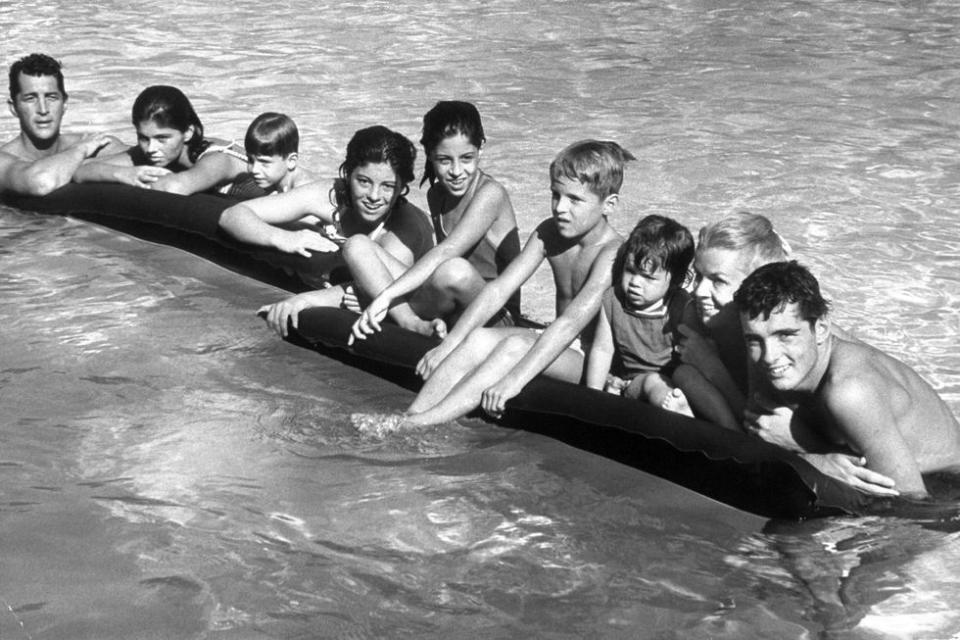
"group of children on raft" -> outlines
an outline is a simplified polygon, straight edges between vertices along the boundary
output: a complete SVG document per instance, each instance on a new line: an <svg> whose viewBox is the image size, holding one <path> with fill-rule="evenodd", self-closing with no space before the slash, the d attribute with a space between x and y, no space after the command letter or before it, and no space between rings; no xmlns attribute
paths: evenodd
<svg viewBox="0 0 960 640"><path fill-rule="evenodd" d="M360 312L350 339L365 339L388 316L402 327L443 339L416 366L426 384L399 422L430 425L454 419L479 406L498 417L508 401L539 373L642 400L737 430L744 406L743 342L737 317L723 314L740 282L758 265L787 258L787 247L762 215L738 214L702 229L697 249L689 229L669 218L653 214L640 220L625 242L607 219L618 208L624 165L634 157L615 142L584 140L562 149L550 166L552 216L538 225L521 251L515 213L505 188L479 168L485 135L476 106L460 101L440 101L423 117L424 182L428 182L429 217L405 198L414 179L416 148L405 136L379 125L355 132L332 186L323 185L299 163L297 126L281 113L263 113L251 122L242 145L209 139L187 96L173 86L150 86L138 96L131 111L138 144L82 165L74 181L112 181L183 194L212 190L242 200L222 213L220 227L238 240L321 261L324 286L260 309L270 326L282 336L297 325L299 311L314 306L340 306ZM519 327L520 288L546 259L556 286L556 320L541 332ZM695 297L686 287L696 258Z"/></svg>
<svg viewBox="0 0 960 640"><path fill-rule="evenodd" d="M448 422L480 406L495 417L538 373L603 389L743 431L798 454L822 472L873 495L927 496L923 473L960 469L960 426L942 397L909 366L856 339L832 322L815 277L803 266L788 260L789 249L764 216L745 213L728 216L701 229L697 244L683 224L655 214L641 219L625 241L607 220L618 209L624 166L634 157L616 143L584 139L561 150L549 167L553 214L536 225L521 250L515 214L505 187L479 169L485 135L477 109L467 102L441 101L424 115L422 136L429 217L405 199L415 173L416 148L407 138L380 125L362 129L351 138L337 179L325 186L299 164L297 126L284 114L264 113L252 121L243 144L209 139L189 100L176 87L150 86L138 96L131 113L138 140L132 147L107 134L60 134L67 95L58 61L35 53L11 64L9 107L20 123L20 134L0 146L0 191L41 197L69 182L107 181L184 194L209 190L234 196L237 203L221 213L221 228L239 241L271 248L308 273L322 275L316 289L260 309L272 328L284 336L307 306L342 306L359 312L350 339L365 340L388 318L402 327L442 338L416 365L425 383L404 415L358 416L359 426L427 425ZM556 289L556 319L540 332L518 325L520 288L547 261Z"/></svg>

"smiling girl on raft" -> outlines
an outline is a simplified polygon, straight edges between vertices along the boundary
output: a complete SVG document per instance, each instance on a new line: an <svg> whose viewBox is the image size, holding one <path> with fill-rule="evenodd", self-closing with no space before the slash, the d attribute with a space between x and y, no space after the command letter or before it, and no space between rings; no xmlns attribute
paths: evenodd
<svg viewBox="0 0 960 640"><path fill-rule="evenodd" d="M473 104L460 101L440 101L424 115L421 144L427 156L422 182L430 182L427 199L438 245L398 278L380 270L379 278L369 283L365 290L381 292L368 305L354 326L353 335L361 338L380 329L380 323L388 314L399 326L421 333L443 335L488 282L495 279L521 251L515 212L504 187L479 168L482 148L486 140L479 112ZM520 313L519 290L491 323L512 325ZM358 263L383 262L382 252L370 243L358 243L354 254Z"/></svg>
<svg viewBox="0 0 960 640"><path fill-rule="evenodd" d="M123 152L84 164L74 176L76 182L116 182L184 195L206 191L212 191L239 197L261 195L262 191L242 193L232 188L247 172L246 152L241 145L216 139L205 138L203 125L188 98L177 87L156 85L145 88L136 99L132 109L132 121L137 133L137 144Z"/></svg>
<svg viewBox="0 0 960 640"><path fill-rule="evenodd" d="M432 230L425 213L404 198L414 177L415 147L407 138L380 125L358 130L347 145L346 155L332 188L326 188L319 182L312 182L282 193L247 201L226 209L220 219L220 226L238 240L321 261L322 271L328 274L346 265L361 295L376 295L379 291L366 289L366 271L380 269L382 264L359 264L352 260L354 244L376 244L397 276L432 248ZM344 281L325 288L296 295L261 309L271 327L282 336L286 336L289 322L296 328L301 309L317 306L340 306L353 297L351 285Z"/></svg>

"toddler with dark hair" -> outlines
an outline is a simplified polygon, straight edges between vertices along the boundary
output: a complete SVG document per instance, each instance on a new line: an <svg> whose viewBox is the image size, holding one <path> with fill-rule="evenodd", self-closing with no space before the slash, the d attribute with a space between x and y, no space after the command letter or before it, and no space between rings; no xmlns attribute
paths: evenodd
<svg viewBox="0 0 960 640"><path fill-rule="evenodd" d="M690 331L703 331L698 310L690 293L683 288L694 256L694 241L689 229L672 219L657 214L642 218L619 251L614 265L613 286L604 294L586 369L586 382L588 386L648 402L668 410L692 416L696 415L730 428L737 426L720 392L695 370L675 379L673 373L681 361L675 347L683 337L679 328L682 324Z"/></svg>

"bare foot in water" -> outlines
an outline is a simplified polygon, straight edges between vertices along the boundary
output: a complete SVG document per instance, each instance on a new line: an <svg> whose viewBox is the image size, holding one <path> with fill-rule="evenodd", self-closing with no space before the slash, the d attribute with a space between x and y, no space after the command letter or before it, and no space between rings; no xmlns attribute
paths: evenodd
<svg viewBox="0 0 960 640"><path fill-rule="evenodd" d="M690 417L694 417L693 412L684 393L678 388L673 388L664 398L660 404L661 408Z"/></svg>
<svg viewBox="0 0 960 640"><path fill-rule="evenodd" d="M352 413L349 420L360 433L381 437L387 434L398 432L411 425L408 423L406 414L398 413Z"/></svg>

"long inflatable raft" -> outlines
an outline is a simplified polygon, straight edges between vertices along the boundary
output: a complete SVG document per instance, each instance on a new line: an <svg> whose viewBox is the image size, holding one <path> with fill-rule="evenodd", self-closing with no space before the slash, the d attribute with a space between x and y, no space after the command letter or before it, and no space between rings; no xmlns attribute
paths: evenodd
<svg viewBox="0 0 960 640"><path fill-rule="evenodd" d="M949 517L938 509L901 500L875 500L821 473L798 456L754 438L654 407L540 376L509 403L502 423L551 436L571 445L641 469L729 505L766 517L796 519L844 514L884 513L938 520ZM43 198L5 196L4 203L25 210L85 219L134 236L184 249L245 275L295 292L309 289L322 265L311 259L256 248L231 240L217 226L222 211L234 202L210 195L182 196L110 184L69 185ZM423 353L437 342L390 325L382 332L349 348L345 341L356 315L340 309L310 309L300 314L299 333L290 340L415 389L419 383L412 369Z"/></svg>

